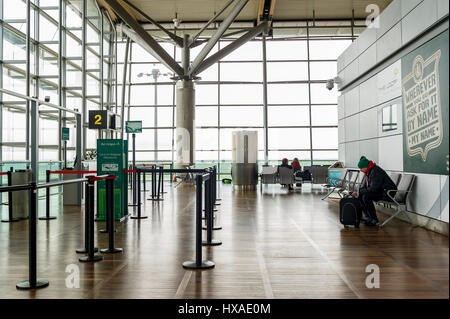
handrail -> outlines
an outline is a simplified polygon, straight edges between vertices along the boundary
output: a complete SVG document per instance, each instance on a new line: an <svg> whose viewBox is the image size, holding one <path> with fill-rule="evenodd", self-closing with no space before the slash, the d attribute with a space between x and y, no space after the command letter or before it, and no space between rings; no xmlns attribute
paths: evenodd
<svg viewBox="0 0 450 319"><path fill-rule="evenodd" d="M2 88L0 88L0 93L1 93L14 96L23 99L30 101L34 101L40 105L45 105L54 108L64 111L74 114L81 115L81 113L67 108L43 101L37 98L28 97L28 96L15 92Z"/></svg>

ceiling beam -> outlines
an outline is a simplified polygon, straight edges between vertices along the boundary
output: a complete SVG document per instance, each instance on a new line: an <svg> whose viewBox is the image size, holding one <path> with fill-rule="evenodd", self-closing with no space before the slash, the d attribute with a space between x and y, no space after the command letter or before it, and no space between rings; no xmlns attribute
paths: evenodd
<svg viewBox="0 0 450 319"><path fill-rule="evenodd" d="M127 0L122 0L124 1L137 12L141 15L151 23L160 29L170 37L179 47L183 47L183 40L181 37L177 36L163 27L163 26L153 19L140 9Z"/></svg>
<svg viewBox="0 0 450 319"><path fill-rule="evenodd" d="M233 22L248 2L250 0L240 0L233 8L227 17L219 27L213 36L209 40L205 46L198 55L195 59L191 66L189 73L190 75L196 73L196 70L202 62L222 36L228 28Z"/></svg>
<svg viewBox="0 0 450 319"><path fill-rule="evenodd" d="M128 24L130 28L123 26L122 30L134 41L141 45L145 49L151 54L159 61L179 76L183 76L183 70L177 62L167 53L165 49L161 47L157 41L153 39L153 37L147 33L137 21L137 20L119 3L123 1L109 0L105 0L106 2L126 24Z"/></svg>
<svg viewBox="0 0 450 319"><path fill-rule="evenodd" d="M262 21L267 21L269 22L268 26L268 30L270 30L272 23L274 11L275 10L276 0L260 0L259 5L257 21L258 25Z"/></svg>
<svg viewBox="0 0 450 319"><path fill-rule="evenodd" d="M194 76L200 73L226 56L231 53L244 44L251 40L257 36L261 33L265 31L269 23L265 21L253 28L245 34L222 49L210 57L204 60L201 64L196 70Z"/></svg>

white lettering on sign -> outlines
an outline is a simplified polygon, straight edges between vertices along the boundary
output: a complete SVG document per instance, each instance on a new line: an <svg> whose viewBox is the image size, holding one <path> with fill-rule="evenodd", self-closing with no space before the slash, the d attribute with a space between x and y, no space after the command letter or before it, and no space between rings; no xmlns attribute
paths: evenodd
<svg viewBox="0 0 450 319"><path fill-rule="evenodd" d="M434 54L424 61L423 57L419 55L415 57L412 67L412 72L402 79L402 89L404 105L405 126L405 134L408 156L413 157L419 154L425 163L429 151L440 146L443 140L442 123L442 116L440 98L439 73L439 65L441 54L441 50L437 50Z"/></svg>

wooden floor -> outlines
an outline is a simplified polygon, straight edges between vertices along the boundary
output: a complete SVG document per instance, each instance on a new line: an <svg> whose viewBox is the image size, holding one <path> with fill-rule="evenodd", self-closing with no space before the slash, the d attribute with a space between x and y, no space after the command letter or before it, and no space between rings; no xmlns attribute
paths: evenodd
<svg viewBox="0 0 450 319"><path fill-rule="evenodd" d="M218 222L224 229L214 232L214 237L222 241L222 246L203 248L204 257L215 262L215 269L202 271L187 271L182 268L182 262L194 259L194 212L195 204L194 187L186 185L175 189L168 186L164 202L145 201L145 213L151 217L141 221L129 219L122 223L117 223L116 244L124 249L123 254L105 255L105 261L86 264L78 262L80 255L75 253L76 248L83 246L83 214L78 207L66 207L56 221L38 221L38 276L50 280L50 286L36 291L17 291L15 283L28 278L27 221L9 224L0 223L0 298L449 298L449 241L447 237L395 220L383 229L362 226L358 229L345 229L338 223L338 204L335 200L320 201L321 190L306 185L303 190L289 193L277 186L269 186L262 192L234 192L230 185L222 185L220 191L221 204L218 208ZM380 267L380 289L366 288L366 265L375 264ZM78 265L80 270L80 288L66 288L66 267L71 264ZM107 247L107 235L95 232L99 248ZM62 206L55 197L52 201L53 212ZM40 200L40 215L44 214L44 201ZM104 222L96 222L96 228L104 228ZM6 218L7 211L5 206L2 214Z"/></svg>

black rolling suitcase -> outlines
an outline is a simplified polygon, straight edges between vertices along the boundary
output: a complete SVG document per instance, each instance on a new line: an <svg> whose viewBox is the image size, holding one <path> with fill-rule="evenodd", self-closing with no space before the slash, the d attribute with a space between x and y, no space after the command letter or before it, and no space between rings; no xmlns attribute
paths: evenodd
<svg viewBox="0 0 450 319"><path fill-rule="evenodd" d="M360 202L358 198L352 197L345 197L340 200L340 222L345 226L354 226L358 229L360 224L362 214L362 210Z"/></svg>

